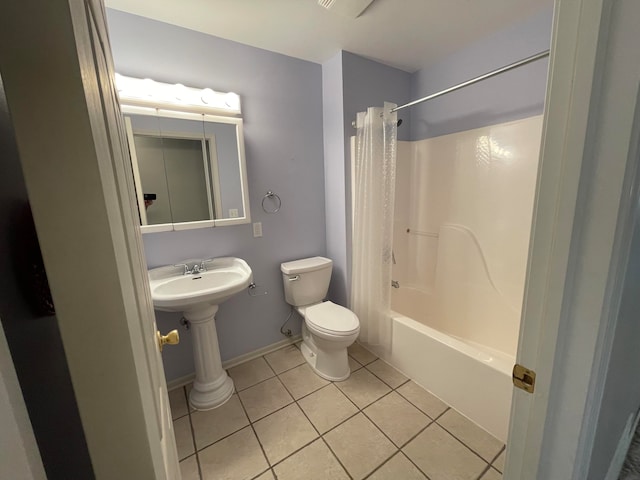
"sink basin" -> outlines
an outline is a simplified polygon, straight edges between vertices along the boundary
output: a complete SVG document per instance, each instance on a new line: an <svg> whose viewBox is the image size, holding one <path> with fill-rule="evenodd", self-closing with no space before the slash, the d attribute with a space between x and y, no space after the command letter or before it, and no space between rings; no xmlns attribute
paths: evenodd
<svg viewBox="0 0 640 480"><path fill-rule="evenodd" d="M156 268L149 271L151 293L154 305L157 310L168 311L187 311L197 309L211 305L218 305L237 293L246 289L252 281L252 271L244 260L232 257L216 258L215 260L205 263L207 271L201 273L184 275L183 267L168 266ZM199 263L196 261L185 261L188 265Z"/></svg>
<svg viewBox="0 0 640 480"><path fill-rule="evenodd" d="M234 295L246 289L252 283L252 270L243 259L231 257L224 257L205 262L206 271L193 274L184 274L184 267L168 266L148 270L154 309L173 312L183 312L183 319L187 321L192 334L195 375L193 386L189 394L189 401L192 407L198 410L206 410L219 407L231 398L234 391L233 381L222 367L215 320L218 305ZM199 264L200 260L188 260L183 262L191 267L195 264Z"/></svg>

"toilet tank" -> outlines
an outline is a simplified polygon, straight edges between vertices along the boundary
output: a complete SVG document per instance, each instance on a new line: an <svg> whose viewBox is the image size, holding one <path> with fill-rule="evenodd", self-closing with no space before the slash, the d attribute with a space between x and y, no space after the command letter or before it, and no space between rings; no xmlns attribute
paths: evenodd
<svg viewBox="0 0 640 480"><path fill-rule="evenodd" d="M321 302L326 297L331 277L332 267L332 260L324 257L313 257L287 262L281 264L281 269L284 285L285 298L287 303L294 306L304 306Z"/></svg>

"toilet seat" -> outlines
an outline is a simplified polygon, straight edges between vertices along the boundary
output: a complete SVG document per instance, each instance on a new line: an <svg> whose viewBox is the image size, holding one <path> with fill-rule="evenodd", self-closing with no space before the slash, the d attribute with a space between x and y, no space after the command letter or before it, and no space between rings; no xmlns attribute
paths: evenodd
<svg viewBox="0 0 640 480"><path fill-rule="evenodd" d="M350 310L346 308L329 301L314 305L305 309L304 314L307 327L316 332L327 335L338 336L348 336L358 332L360 327L358 317Z"/></svg>

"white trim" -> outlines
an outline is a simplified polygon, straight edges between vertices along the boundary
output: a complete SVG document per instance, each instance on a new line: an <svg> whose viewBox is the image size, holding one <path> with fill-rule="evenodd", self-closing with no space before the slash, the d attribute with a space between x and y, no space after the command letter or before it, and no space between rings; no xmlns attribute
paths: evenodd
<svg viewBox="0 0 640 480"><path fill-rule="evenodd" d="M174 230L174 224L157 224L153 225L144 225L140 226L141 233L152 233L172 231Z"/></svg>
<svg viewBox="0 0 640 480"><path fill-rule="evenodd" d="M226 219L220 219L216 225L228 225L246 223L251 223L251 218L249 200L249 195L245 151L245 146L243 130L243 124L241 119L238 119L239 121L236 128L238 151L238 155L240 168L240 176L243 206L243 217L239 217L238 220L242 220L244 221L230 222L222 221Z"/></svg>
<svg viewBox="0 0 640 480"><path fill-rule="evenodd" d="M554 22L540 166L534 213L517 362L537 372L536 392L532 395L514 388L505 477L515 479L537 479L552 378L556 348L563 310L566 274L569 264L569 255L589 112L599 23L602 0L586 0L574 1L558 0L554 14Z"/></svg>
<svg viewBox="0 0 640 480"><path fill-rule="evenodd" d="M220 181L218 161L217 150L216 136L212 135L209 139L209 160L211 168L211 174L215 187L213 190L214 202L214 213L212 218L216 219L216 216L222 214L221 188Z"/></svg>
<svg viewBox="0 0 640 480"><path fill-rule="evenodd" d="M145 205L144 198L144 194L142 186L142 182L140 176L139 167L132 126L131 117L125 116L124 118L127 140L131 157L133 174L137 197L141 224L146 225L148 224L146 212L146 208L140 207Z"/></svg>
<svg viewBox="0 0 640 480"><path fill-rule="evenodd" d="M612 8L628 7L634 3L611 0L558 0L554 17L554 34L542 153L519 347L518 362L537 371L536 391L532 396L514 388L509 447L504 478L523 479L547 478L584 479L589 466L593 440L588 433L598 419L589 417L600 408L591 403L605 377L597 379L604 339L602 334L616 299L611 299L611 273L616 271L615 247L620 218L620 200L628 173L629 138L635 103L629 101L637 90L637 62L630 60L631 45L628 40L609 45L620 27L633 28L620 22L613 24ZM627 60L624 66L615 62L620 58ZM625 16L618 11L618 21Z"/></svg>
<svg viewBox="0 0 640 480"><path fill-rule="evenodd" d="M240 176L240 187L242 194L243 217L227 217L205 221L150 225L141 225L141 233L151 233L194 229L245 224L250 223L251 219L245 151L243 128L243 119L199 113L186 112L146 107L126 104L120 106L123 113L130 114L182 119L236 125L238 163ZM216 162L212 164L212 174L219 188L214 189L214 196L216 211L223 215L220 194L220 184L218 172L217 155L216 149ZM157 132L146 132L142 130L136 130L136 134L147 134L157 136ZM174 135L186 138L186 134L166 132L166 136ZM131 147L132 152L135 152L135 148ZM211 144L215 147L215 141ZM194 135L194 138L201 138ZM164 132L160 135L165 136Z"/></svg>
<svg viewBox="0 0 640 480"><path fill-rule="evenodd" d="M287 345L294 344L301 340L301 335L298 334L269 345L248 353L227 360L222 363L223 368L226 369L234 367L238 365L275 351Z"/></svg>
<svg viewBox="0 0 640 480"><path fill-rule="evenodd" d="M290 344L294 344L300 340L301 340L301 335L299 334L259 349L230 359L222 363L223 369L228 369L270 353ZM195 373L192 373L167 382L168 390L172 390L189 384L193 382L195 378Z"/></svg>

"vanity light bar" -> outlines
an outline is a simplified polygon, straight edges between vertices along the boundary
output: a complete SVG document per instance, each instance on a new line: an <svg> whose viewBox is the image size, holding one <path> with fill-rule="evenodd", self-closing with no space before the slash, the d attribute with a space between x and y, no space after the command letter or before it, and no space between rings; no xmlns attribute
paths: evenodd
<svg viewBox="0 0 640 480"><path fill-rule="evenodd" d="M217 92L209 88L201 89L189 87L179 84L169 84L155 81L149 78L143 79L124 76L116 73L115 80L121 103L129 105L143 106L155 108L164 108L176 110L184 110L192 112L221 114L226 115L241 115L240 98L235 92Z"/></svg>

